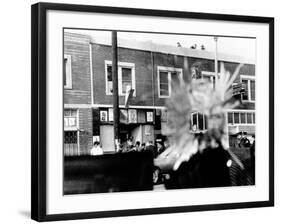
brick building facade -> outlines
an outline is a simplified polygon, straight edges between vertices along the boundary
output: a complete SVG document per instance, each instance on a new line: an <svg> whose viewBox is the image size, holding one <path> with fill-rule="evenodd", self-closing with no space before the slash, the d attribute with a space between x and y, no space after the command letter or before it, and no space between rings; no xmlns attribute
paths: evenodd
<svg viewBox="0 0 281 224"><path fill-rule="evenodd" d="M171 93L171 81L182 79L189 83L192 77L192 69L199 64L202 77L214 82L215 77L214 68L214 53L200 50L162 45L158 45L151 43L118 40L118 64L119 86L120 124L120 137L122 142L129 137L134 137L134 141L146 142L155 140L163 137L167 116L165 109L165 101ZM113 127L113 118L112 73L111 69L112 59L111 43L107 39L96 41L90 35L65 32L64 37L64 105L65 109L64 126L65 132L64 136L65 150L66 155L88 154L93 144L93 139L100 140L105 153L114 152ZM252 61L235 56L218 54L218 69L223 60L226 69L232 73L240 62L244 64L240 71L235 83L243 83L244 92L241 96L242 105L227 113L228 128L229 134L233 135L241 131L245 131L251 134L255 135L255 65ZM204 116L194 112L191 116L191 121L196 132L205 130ZM128 89L134 90L129 102L129 107L125 108L125 96Z"/></svg>

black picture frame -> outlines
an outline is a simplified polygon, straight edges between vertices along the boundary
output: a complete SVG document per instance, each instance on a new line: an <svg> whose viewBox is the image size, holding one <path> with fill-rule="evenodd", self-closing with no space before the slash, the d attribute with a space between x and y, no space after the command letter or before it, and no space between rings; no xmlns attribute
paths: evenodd
<svg viewBox="0 0 281 224"><path fill-rule="evenodd" d="M140 215L185 212L228 209L248 208L274 206L274 18L268 17L261 17L219 14L201 13L177 11L170 11L143 9L129 8L109 7L82 5L46 3L38 3L32 5L31 18L31 24L32 28L31 33L31 62L31 94L32 98L31 113L31 118L32 138L31 173L32 177L31 184L31 218L37 221L46 221L78 219L109 217ZM144 208L125 210L104 211L98 212L69 213L65 214L52 214L50 215L46 213L46 191L46 146L47 142L46 135L47 120L46 89L46 57L47 18L46 14L48 10L58 10L91 13L105 13L131 15L177 18L203 19L208 20L238 22L251 22L269 25L269 106L269 134L269 193L269 200L263 201L236 203L213 204L190 206L160 207L158 208Z"/></svg>

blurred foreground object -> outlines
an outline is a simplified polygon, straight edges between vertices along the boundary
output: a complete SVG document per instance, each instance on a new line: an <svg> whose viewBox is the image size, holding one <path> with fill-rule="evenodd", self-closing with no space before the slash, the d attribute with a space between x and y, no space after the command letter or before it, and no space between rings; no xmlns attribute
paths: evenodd
<svg viewBox="0 0 281 224"><path fill-rule="evenodd" d="M173 82L173 89L171 97L167 102L168 118L167 129L165 134L167 135L170 143L170 147L160 155L167 156L178 157L173 167L176 171L183 161L189 161L192 155L196 154L201 146L203 152L205 148L219 148L217 147L227 148L226 139L227 139L225 115L227 109L231 109L239 105L239 101L232 99L232 86L233 82L237 76L242 65L240 64L232 75L224 69L224 64L221 63L220 75L216 81L214 89L213 84L206 80L202 79L197 79L193 80L189 83L182 82L178 84ZM191 129L191 113L195 111L205 115L207 118L207 132L204 138L200 140L200 144Z"/></svg>
<svg viewBox="0 0 281 224"><path fill-rule="evenodd" d="M129 153L111 154L95 156L82 156L64 157L64 194L75 194L94 193L117 192L137 191L152 190L153 188L152 178L153 168L153 158L151 152L133 152Z"/></svg>

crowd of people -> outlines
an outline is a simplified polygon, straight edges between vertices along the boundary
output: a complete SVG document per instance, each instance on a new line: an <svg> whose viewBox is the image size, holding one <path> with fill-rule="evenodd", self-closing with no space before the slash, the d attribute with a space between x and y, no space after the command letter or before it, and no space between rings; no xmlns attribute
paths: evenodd
<svg viewBox="0 0 281 224"><path fill-rule="evenodd" d="M136 152L151 151L153 155L154 159L155 158L168 148L168 141L163 142L162 140L159 140L154 143L152 142L154 141L147 141L146 143L142 143L139 141L133 141L133 137L129 138L124 142L120 144L119 143L118 152L123 153L132 152Z"/></svg>
<svg viewBox="0 0 281 224"><path fill-rule="evenodd" d="M125 142L119 144L117 151L119 153L136 152L151 151L154 158L155 158L168 148L169 145L167 141L158 140L154 143L153 141L147 141L146 143L142 143L139 141L135 141L134 143L133 137L129 137ZM103 150L101 145L99 141L95 141L92 148L90 152L90 155L94 156L99 155L104 155Z"/></svg>

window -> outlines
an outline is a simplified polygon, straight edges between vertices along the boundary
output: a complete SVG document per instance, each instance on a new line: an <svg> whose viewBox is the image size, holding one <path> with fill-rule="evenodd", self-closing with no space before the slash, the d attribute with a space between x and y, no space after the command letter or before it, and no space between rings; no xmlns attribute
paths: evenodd
<svg viewBox="0 0 281 224"><path fill-rule="evenodd" d="M215 73L213 72L202 71L202 79L206 80L213 84L213 88L215 88Z"/></svg>
<svg viewBox="0 0 281 224"><path fill-rule="evenodd" d="M78 128L78 116L77 109L65 109L64 112L64 129L67 130L77 130Z"/></svg>
<svg viewBox="0 0 281 224"><path fill-rule="evenodd" d="M167 72L160 71L159 76L159 82L160 96L169 96L169 73Z"/></svg>
<svg viewBox="0 0 281 224"><path fill-rule="evenodd" d="M191 130L194 132L203 131L207 129L207 116L202 114L203 113L195 112L191 114Z"/></svg>
<svg viewBox="0 0 281 224"><path fill-rule="evenodd" d="M239 118L239 114L240 113L236 112L232 114L234 114L234 122L235 124L239 124L240 122Z"/></svg>
<svg viewBox="0 0 281 224"><path fill-rule="evenodd" d="M122 71L121 74L122 78L121 76L122 82L121 80L122 86L122 94L126 94L126 89L127 91L128 86L131 87L132 87L132 68L130 68L122 67L121 70Z"/></svg>
<svg viewBox="0 0 281 224"><path fill-rule="evenodd" d="M65 131L64 134L64 144L77 144L78 140L77 142L77 131Z"/></svg>
<svg viewBox="0 0 281 224"><path fill-rule="evenodd" d="M253 114L251 113L246 113L247 119L247 123L252 124L253 122Z"/></svg>
<svg viewBox="0 0 281 224"><path fill-rule="evenodd" d="M228 113L227 119L228 117L228 122L229 124L233 124L234 122L233 114L232 113Z"/></svg>
<svg viewBox="0 0 281 224"><path fill-rule="evenodd" d="M64 155L68 156L75 155L79 154L79 145L78 118L78 110L76 109L65 109L64 112Z"/></svg>
<svg viewBox="0 0 281 224"><path fill-rule="evenodd" d="M112 94L113 90L112 79L112 67L111 65L107 65L106 68L106 76L107 80L106 84L107 82L106 88L107 94Z"/></svg>
<svg viewBox="0 0 281 224"><path fill-rule="evenodd" d="M228 112L228 124L255 124L255 112L249 111L250 112L244 111L231 111L233 112Z"/></svg>
<svg viewBox="0 0 281 224"><path fill-rule="evenodd" d="M134 90L133 96L136 96L135 81L135 65L132 63L118 62L118 87L119 95L123 96L126 95L127 88L131 89L135 89ZM112 75L112 62L110 61L105 61L105 65L106 85L106 94L110 96L113 92Z"/></svg>
<svg viewBox="0 0 281 224"><path fill-rule="evenodd" d="M255 80L250 80L250 97L252 101L255 101Z"/></svg>
<svg viewBox="0 0 281 224"><path fill-rule="evenodd" d="M255 77L251 76L241 75L241 82L243 83L243 87L245 90L244 94L243 92L242 95L242 100L247 101L254 102L255 100Z"/></svg>
<svg viewBox="0 0 281 224"><path fill-rule="evenodd" d="M63 78L64 88L69 89L73 88L72 87L72 73L71 56L69 55L64 55L63 66Z"/></svg>
<svg viewBox="0 0 281 224"><path fill-rule="evenodd" d="M249 93L248 84L248 80L242 80L243 87L245 90L244 94L243 92L241 96L242 98L242 100L249 100Z"/></svg>
<svg viewBox="0 0 281 224"><path fill-rule="evenodd" d="M108 111L106 110L100 110L100 121L103 122L107 122L108 120Z"/></svg>
<svg viewBox="0 0 281 224"><path fill-rule="evenodd" d="M171 83L180 83L182 80L182 69L178 68L166 67L159 66L157 67L158 73L158 96L161 98L165 98L170 97L171 93L172 87Z"/></svg>
<svg viewBox="0 0 281 224"><path fill-rule="evenodd" d="M240 122L244 124L245 122L246 124L246 113L240 113Z"/></svg>

